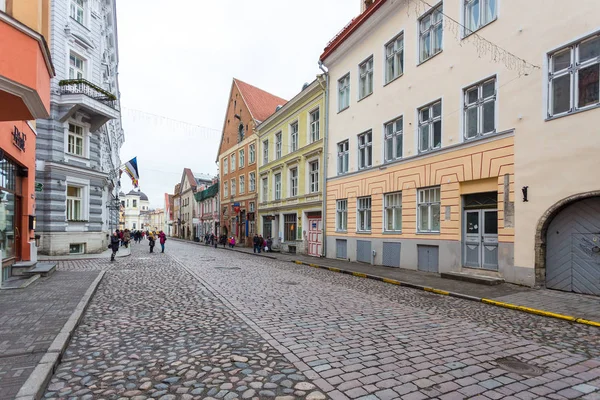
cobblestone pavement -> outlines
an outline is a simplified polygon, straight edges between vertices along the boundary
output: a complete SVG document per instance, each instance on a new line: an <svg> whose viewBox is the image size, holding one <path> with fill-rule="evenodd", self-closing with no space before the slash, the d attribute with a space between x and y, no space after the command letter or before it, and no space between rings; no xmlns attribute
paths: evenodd
<svg viewBox="0 0 600 400"><path fill-rule="evenodd" d="M0 291L0 399L13 399L28 378L72 313L84 294L97 276L98 272L91 271L85 272L68 272L60 271L46 278L41 278L30 286L24 289Z"/></svg>
<svg viewBox="0 0 600 400"><path fill-rule="evenodd" d="M164 400L181 399L247 399L276 398L280 400L302 399L315 400L327 398L288 360L252 328L166 254L146 254L146 247L133 247L133 256L118 260L110 266L48 387L44 398L117 399L131 399L138 400L152 398ZM89 265L81 260L63 268L81 271L109 267L102 265Z"/></svg>
<svg viewBox="0 0 600 400"><path fill-rule="evenodd" d="M357 398L366 399L501 399L600 399L600 329L518 312L359 278L233 252L225 252L189 244L169 242L168 250L195 274L235 312L253 323L265 336L274 338L273 344L327 395L335 399Z"/></svg>

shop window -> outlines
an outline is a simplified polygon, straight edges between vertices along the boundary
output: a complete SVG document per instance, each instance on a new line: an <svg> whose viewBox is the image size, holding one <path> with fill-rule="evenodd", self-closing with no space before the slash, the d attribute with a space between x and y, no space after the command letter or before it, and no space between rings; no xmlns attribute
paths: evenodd
<svg viewBox="0 0 600 400"><path fill-rule="evenodd" d="M284 240L287 241L292 241L296 240L296 214L285 214L284 217Z"/></svg>

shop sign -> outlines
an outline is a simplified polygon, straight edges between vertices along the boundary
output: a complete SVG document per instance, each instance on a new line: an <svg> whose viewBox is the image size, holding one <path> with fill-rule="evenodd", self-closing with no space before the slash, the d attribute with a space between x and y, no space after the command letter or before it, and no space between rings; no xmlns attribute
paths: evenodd
<svg viewBox="0 0 600 400"><path fill-rule="evenodd" d="M42 192L43 190L43 184L38 182L36 182L35 185L35 191L38 192Z"/></svg>
<svg viewBox="0 0 600 400"><path fill-rule="evenodd" d="M263 217L264 219L268 221L272 221L275 220L275 216L273 215L267 215Z"/></svg>
<svg viewBox="0 0 600 400"><path fill-rule="evenodd" d="M14 145L22 151L25 151L26 134L19 131L19 129L15 126L14 125L13 136L13 141Z"/></svg>

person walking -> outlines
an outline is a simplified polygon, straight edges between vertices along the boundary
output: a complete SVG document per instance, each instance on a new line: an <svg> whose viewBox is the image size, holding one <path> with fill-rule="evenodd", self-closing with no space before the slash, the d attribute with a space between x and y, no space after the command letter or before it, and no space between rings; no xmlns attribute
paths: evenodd
<svg viewBox="0 0 600 400"><path fill-rule="evenodd" d="M111 262L113 262L119 249L120 245L120 240L117 232L116 231L112 234L109 247L112 251L111 258Z"/></svg>
<svg viewBox="0 0 600 400"><path fill-rule="evenodd" d="M159 233L158 238L159 236L159 242L161 246L161 253L164 253L165 247L165 243L167 239L166 236L166 234L161 230Z"/></svg>
<svg viewBox="0 0 600 400"><path fill-rule="evenodd" d="M230 248L234 249L233 248L235 247L236 241L234 236L232 236L229 241Z"/></svg>
<svg viewBox="0 0 600 400"><path fill-rule="evenodd" d="M123 244L125 248L128 248L129 243L131 239L131 234L129 230L127 229L125 229L123 236Z"/></svg>
<svg viewBox="0 0 600 400"><path fill-rule="evenodd" d="M256 232L253 238L253 252L256 253L260 253L260 249L259 238Z"/></svg>
<svg viewBox="0 0 600 400"><path fill-rule="evenodd" d="M152 232L148 232L147 237L149 241L150 253L153 253L153 251L155 244L155 238Z"/></svg>

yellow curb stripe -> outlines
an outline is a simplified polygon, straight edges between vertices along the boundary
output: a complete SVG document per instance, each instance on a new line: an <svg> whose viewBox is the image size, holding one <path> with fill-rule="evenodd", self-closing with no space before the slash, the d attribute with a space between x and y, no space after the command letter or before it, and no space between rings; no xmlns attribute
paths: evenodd
<svg viewBox="0 0 600 400"><path fill-rule="evenodd" d="M367 276L366 274L357 272L352 272L352 275L359 277L366 278Z"/></svg>
<svg viewBox="0 0 600 400"><path fill-rule="evenodd" d="M310 267L319 268L319 265L313 264L308 264Z"/></svg>
<svg viewBox="0 0 600 400"><path fill-rule="evenodd" d="M442 295L449 295L449 292L433 288L428 287L424 287L424 290L430 292Z"/></svg>
<svg viewBox="0 0 600 400"><path fill-rule="evenodd" d="M519 306L518 308L519 310L538 315L560 319L570 321L576 321L577 318L571 316L555 313L545 311L531 308L523 306Z"/></svg>
<svg viewBox="0 0 600 400"><path fill-rule="evenodd" d="M401 282L391 279L387 278L383 278L383 282L385 282L391 284L397 285L401 285Z"/></svg>
<svg viewBox="0 0 600 400"><path fill-rule="evenodd" d="M589 320L584 320L586 319L579 318L574 321L581 324L583 324L596 327L600 327L600 322L593 321Z"/></svg>
<svg viewBox="0 0 600 400"><path fill-rule="evenodd" d="M519 309L519 306L508 303L501 302L489 299L483 298L481 300L483 303L490 304L506 308L517 310Z"/></svg>
<svg viewBox="0 0 600 400"><path fill-rule="evenodd" d="M341 270L339 268L329 267L328 270L334 272L341 272Z"/></svg>
<svg viewBox="0 0 600 400"><path fill-rule="evenodd" d="M297 264L302 265L303 263L301 261L295 260L294 262Z"/></svg>

